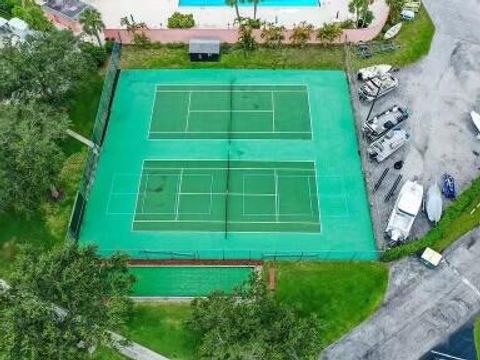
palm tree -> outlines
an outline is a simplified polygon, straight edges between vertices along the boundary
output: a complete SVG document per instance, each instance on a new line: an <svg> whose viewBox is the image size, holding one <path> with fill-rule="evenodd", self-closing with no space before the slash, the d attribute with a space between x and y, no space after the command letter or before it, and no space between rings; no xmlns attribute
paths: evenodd
<svg viewBox="0 0 480 360"><path fill-rule="evenodd" d="M257 16L257 12L258 4L259 4L261 0L248 0L248 2L252 3L254 8L253 20L254 19L255 21Z"/></svg>
<svg viewBox="0 0 480 360"><path fill-rule="evenodd" d="M343 31L338 24L324 24L323 27L319 28L317 31L316 36L317 40L321 41L324 45L328 43L332 43L336 40L342 35Z"/></svg>
<svg viewBox="0 0 480 360"><path fill-rule="evenodd" d="M241 21L241 17L239 11L239 1L244 1L242 0L225 0L225 4L227 5L235 8L235 10L237 18L237 21L240 25Z"/></svg>
<svg viewBox="0 0 480 360"><path fill-rule="evenodd" d="M99 11L93 8L88 8L82 12L80 16L80 22L83 26L83 31L88 35L95 36L98 42L99 46L102 46L101 40L99 35L105 28L105 24L103 23L101 15Z"/></svg>

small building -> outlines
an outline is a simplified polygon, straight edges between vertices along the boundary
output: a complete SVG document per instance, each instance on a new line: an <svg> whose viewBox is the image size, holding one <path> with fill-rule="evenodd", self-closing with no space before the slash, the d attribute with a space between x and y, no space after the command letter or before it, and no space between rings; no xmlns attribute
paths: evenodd
<svg viewBox="0 0 480 360"><path fill-rule="evenodd" d="M58 27L70 29L74 32L78 33L82 31L82 27L79 21L80 14L89 7L87 4L79 0L45 0L42 6L45 13L51 22Z"/></svg>
<svg viewBox="0 0 480 360"><path fill-rule="evenodd" d="M189 56L191 61L219 61L220 55L220 40L216 39L198 38L194 38L189 41Z"/></svg>

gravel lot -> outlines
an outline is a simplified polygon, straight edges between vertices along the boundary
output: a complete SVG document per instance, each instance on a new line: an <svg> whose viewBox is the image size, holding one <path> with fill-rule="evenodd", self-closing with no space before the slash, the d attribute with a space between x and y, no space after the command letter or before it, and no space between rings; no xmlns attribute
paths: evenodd
<svg viewBox="0 0 480 360"><path fill-rule="evenodd" d="M407 107L412 114L405 125L411 136L410 142L406 146L384 162L379 165L367 159L365 149L367 144L364 139L359 139L364 162L364 168L371 201L374 226L379 248L384 248L385 244L383 233L401 184L397 189L395 196L388 202L384 202L384 198L399 173L403 175L402 183L409 179L417 179L424 185L425 191L435 181L440 182L442 173L448 172L454 176L459 190L463 190L480 172L480 157L473 152L480 152L480 141L475 138L476 133L468 113L473 109L480 113L480 31L479 27L480 9L480 0L454 0L447 2L431 0L426 0L426 6L432 16L437 30L429 55L414 66L400 70L395 76L399 77L400 85L396 91L377 101L372 115L380 112L395 104ZM356 93L359 84L355 80L352 85L353 102L359 130L368 113L370 105L359 103ZM418 238L431 228L426 217L423 213L415 222L411 238ZM390 171L381 187L376 193L372 194L373 185L386 167L391 167ZM404 167L399 171L393 169L393 162L404 159Z"/></svg>

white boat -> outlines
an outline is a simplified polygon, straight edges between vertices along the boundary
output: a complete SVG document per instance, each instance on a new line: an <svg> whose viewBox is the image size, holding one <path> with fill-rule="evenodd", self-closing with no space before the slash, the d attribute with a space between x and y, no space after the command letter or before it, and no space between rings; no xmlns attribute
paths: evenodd
<svg viewBox="0 0 480 360"><path fill-rule="evenodd" d="M415 12L413 10L407 9L403 9L401 12L400 17L401 15L402 20L409 21L413 20L415 17Z"/></svg>
<svg viewBox="0 0 480 360"><path fill-rule="evenodd" d="M397 78L388 73L373 78L365 82L358 90L359 97L361 101L371 102L377 98L379 98L389 93L397 88L399 83Z"/></svg>
<svg viewBox="0 0 480 360"><path fill-rule="evenodd" d="M477 137L479 140L480 138L480 114L474 111L471 111L470 113L472 121L474 125L478 132Z"/></svg>
<svg viewBox="0 0 480 360"><path fill-rule="evenodd" d="M388 29L384 35L384 39L387 40L394 38L400 31L402 27L403 23L401 22L397 24Z"/></svg>
<svg viewBox="0 0 480 360"><path fill-rule="evenodd" d="M403 129L397 128L389 131L383 136L368 146L367 151L370 157L378 162L382 162L402 147L408 142L410 135Z"/></svg>
<svg viewBox="0 0 480 360"><path fill-rule="evenodd" d="M376 65L360 69L357 74L358 79L361 80L365 81L375 77L378 76L385 74L391 71L392 70L392 66L391 65L383 64L378 64L380 65Z"/></svg>
<svg viewBox="0 0 480 360"><path fill-rule="evenodd" d="M428 188L426 198L425 206L425 210L427 214L428 219L433 223L438 223L442 215L443 209L443 202L441 192L439 187L436 182Z"/></svg>
<svg viewBox="0 0 480 360"><path fill-rule="evenodd" d="M388 242L390 246L403 242L409 237L412 226L421 207L423 199L423 186L415 181L407 181L402 187L401 189L393 210L390 216L385 233L387 237L392 241Z"/></svg>
<svg viewBox="0 0 480 360"><path fill-rule="evenodd" d="M362 131L368 139L369 141L373 141L379 138L385 134L385 133L394 128L399 127L402 123L408 119L409 115L408 111L404 108L396 105L394 105L389 108L377 114L370 118L362 124Z"/></svg>

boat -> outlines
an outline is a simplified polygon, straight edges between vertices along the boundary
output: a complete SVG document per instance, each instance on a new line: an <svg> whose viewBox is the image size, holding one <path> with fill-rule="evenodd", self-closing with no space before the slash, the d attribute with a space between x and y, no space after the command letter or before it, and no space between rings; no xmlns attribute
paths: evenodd
<svg viewBox="0 0 480 360"><path fill-rule="evenodd" d="M434 224L438 223L442 215L443 209L443 202L440 189L436 182L430 186L427 191L426 199L425 204L425 209L428 219Z"/></svg>
<svg viewBox="0 0 480 360"><path fill-rule="evenodd" d="M400 31L402 27L403 23L401 22L397 24L388 29L384 35L384 39L387 40L394 38Z"/></svg>
<svg viewBox="0 0 480 360"><path fill-rule="evenodd" d="M402 147L408 142L410 135L403 129L396 128L389 131L383 136L368 146L367 151L370 157L378 162L382 162Z"/></svg>
<svg viewBox="0 0 480 360"><path fill-rule="evenodd" d="M476 137L478 138L476 139L480 139L480 114L474 111L471 111L470 113L472 121L478 133Z"/></svg>
<svg viewBox="0 0 480 360"><path fill-rule="evenodd" d="M373 141L384 135L387 132L392 129L397 127L409 118L409 114L406 108L395 105L387 109L382 112L375 115L371 118L366 120L362 125L362 131L368 139L368 140Z"/></svg>
<svg viewBox="0 0 480 360"><path fill-rule="evenodd" d="M423 199L423 186L415 181L411 181L409 180L403 185L401 189L393 210L389 218L388 224L385 233L386 237L390 239L389 246L393 246L406 241L407 240L416 217L421 207Z"/></svg>
<svg viewBox="0 0 480 360"><path fill-rule="evenodd" d="M357 76L359 80L361 80L365 81L377 76L385 74L391 71L394 68L390 65L384 64L378 64L380 65L376 65L360 69L357 73Z"/></svg>
<svg viewBox="0 0 480 360"><path fill-rule="evenodd" d="M413 20L415 17L415 13L413 10L407 9L404 8L401 12L400 17L401 15L402 20L409 21Z"/></svg>
<svg viewBox="0 0 480 360"><path fill-rule="evenodd" d="M454 178L450 174L446 173L442 176L443 185L442 190L443 195L448 199L454 199L456 196L456 188Z"/></svg>
<svg viewBox="0 0 480 360"><path fill-rule="evenodd" d="M389 73L387 73L373 78L365 82L358 90L359 98L364 101L371 102L377 98L384 96L394 90L398 87L398 79L397 79Z"/></svg>

